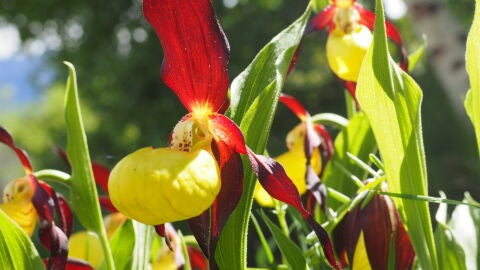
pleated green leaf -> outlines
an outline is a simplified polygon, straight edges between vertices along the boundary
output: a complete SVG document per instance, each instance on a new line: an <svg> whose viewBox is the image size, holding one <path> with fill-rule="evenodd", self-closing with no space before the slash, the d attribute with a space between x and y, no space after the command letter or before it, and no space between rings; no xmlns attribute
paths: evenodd
<svg viewBox="0 0 480 270"><path fill-rule="evenodd" d="M384 16L382 2L377 0L376 5L377 14L376 18L373 43L366 55L360 73L357 88L357 97L361 107L366 113L374 133L385 168L388 185L391 192L415 195L427 195L427 175L421 125L421 112L420 108L422 96L421 89L411 77L399 68L389 55L385 30ZM437 258L428 204L427 202L415 201L399 198L393 198L405 224L422 269L439 269Z"/></svg>
<svg viewBox="0 0 480 270"><path fill-rule="evenodd" d="M272 234L275 241L280 251L290 267L290 269L298 270L302 270L308 269L306 262L302 252L298 246L288 237L284 234L282 230L276 225L261 211L261 216L263 220L266 224Z"/></svg>
<svg viewBox="0 0 480 270"><path fill-rule="evenodd" d="M30 269L34 270L41 269L45 269L44 265L28 235L17 225L0 209L0 269Z"/></svg>
<svg viewBox="0 0 480 270"><path fill-rule="evenodd" d="M476 3L474 19L467 39L466 50L466 67L470 82L470 89L467 94L465 105L467 112L473 124L475 130L478 150L480 154L480 1L477 0Z"/></svg>
<svg viewBox="0 0 480 270"><path fill-rule="evenodd" d="M67 132L67 146L66 151L72 169L71 182L71 193L70 200L75 214L82 225L88 230L95 232L100 238L107 263L109 269L114 269L113 260L103 224L98 197L97 191L93 175L90 157L81 113L75 69L71 63L65 62L69 70L69 74L66 87L65 110L65 116Z"/></svg>
<svg viewBox="0 0 480 270"><path fill-rule="evenodd" d="M309 6L307 9L303 15L271 40L257 55L249 66L233 80L231 87L231 105L228 114L240 127L245 137L247 145L256 153L264 153L266 144L281 90L283 86L291 60L300 41L311 11ZM216 261L221 269L245 269L247 252L246 245L247 237L246 237L252 203L253 192L256 179L248 164L248 160L244 160L245 179L241 201L223 229L215 255Z"/></svg>

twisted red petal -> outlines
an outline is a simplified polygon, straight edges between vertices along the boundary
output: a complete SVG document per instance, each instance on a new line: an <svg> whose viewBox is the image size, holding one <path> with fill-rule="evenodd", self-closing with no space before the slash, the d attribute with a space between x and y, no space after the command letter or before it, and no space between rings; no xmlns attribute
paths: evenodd
<svg viewBox="0 0 480 270"><path fill-rule="evenodd" d="M188 246L187 245L187 250L189 257L190 262L192 269L197 270L208 270L208 266L206 258L204 256L201 251L195 248Z"/></svg>
<svg viewBox="0 0 480 270"><path fill-rule="evenodd" d="M214 258L214 254L219 237L223 227L240 200L243 188L243 165L240 155L228 145L222 141L212 142L212 150L218 162L221 172L222 185L220 191L215 200L211 208L198 216L189 220L189 225L205 255L209 258L210 265L210 269L218 269Z"/></svg>
<svg viewBox="0 0 480 270"><path fill-rule="evenodd" d="M27 154L24 150L15 146L13 139L6 129L0 126L0 142L3 143L8 146L15 152L25 171L27 175L31 173L32 172L32 168L31 163Z"/></svg>
<svg viewBox="0 0 480 270"><path fill-rule="evenodd" d="M305 121L310 116L308 112L300 102L292 96L282 93L280 96L279 101L290 109L301 121Z"/></svg>
<svg viewBox="0 0 480 270"><path fill-rule="evenodd" d="M210 121L210 126L217 140L219 140L226 144L227 147L235 150L235 152L246 155L247 151L243 135L241 131L237 125L233 121L227 117L221 114L213 114L209 116Z"/></svg>
<svg viewBox="0 0 480 270"><path fill-rule="evenodd" d="M110 169L98 163L92 162L92 168L94 179L97 185L104 191L108 194L108 180L110 173Z"/></svg>
<svg viewBox="0 0 480 270"><path fill-rule="evenodd" d="M161 76L164 81L177 95L186 109L190 111L199 106L208 108L215 112L220 110L225 101L229 82L227 68L229 48L226 38L217 20L210 0L143 0L143 11L146 18L154 28L161 42L164 52L164 58L161 70Z"/></svg>
<svg viewBox="0 0 480 270"><path fill-rule="evenodd" d="M329 28L329 31L334 28L334 24L333 19L335 14L336 8L334 5L329 5L312 19L309 23L305 31L305 35L306 34L316 31L320 31L327 27Z"/></svg>

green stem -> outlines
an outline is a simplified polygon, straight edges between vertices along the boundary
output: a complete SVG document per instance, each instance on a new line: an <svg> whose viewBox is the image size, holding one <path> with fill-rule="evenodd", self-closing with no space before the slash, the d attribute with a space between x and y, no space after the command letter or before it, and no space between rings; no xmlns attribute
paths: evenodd
<svg viewBox="0 0 480 270"><path fill-rule="evenodd" d="M280 227L285 235L285 236L289 237L289 230L288 225L286 221L286 213L285 209L286 205L285 204L280 202L280 201L275 200L275 205L277 218L279 223Z"/></svg>
<svg viewBox="0 0 480 270"><path fill-rule="evenodd" d="M412 200L420 201L424 201L432 203L443 203L455 205L464 205L477 208L480 208L480 204L476 203L472 203L459 201L448 199L420 195L404 194L379 191L378 192L379 194L386 195L391 197L395 197Z"/></svg>
<svg viewBox="0 0 480 270"><path fill-rule="evenodd" d="M313 122L321 124L335 127L339 129L343 129L347 126L349 121L345 118L339 115L332 113L320 113L312 116L311 119Z"/></svg>
<svg viewBox="0 0 480 270"><path fill-rule="evenodd" d="M251 220L254 225L255 228L259 237L260 242L261 242L267 257L269 263L272 265L274 264L274 258L272 252L264 235L257 220L253 214L251 214Z"/></svg>
<svg viewBox="0 0 480 270"><path fill-rule="evenodd" d="M107 269L111 270L115 270L115 265L114 260L112 254L111 248L107 236L105 229L103 228L101 233L98 233L98 238L99 236L100 241L103 251L105 259L106 265L107 265Z"/></svg>
<svg viewBox="0 0 480 270"><path fill-rule="evenodd" d="M35 172L34 171L34 176L37 178L44 180L54 180L67 186L70 187L71 183L71 176L68 174L64 172L52 169L44 169L46 170L42 170Z"/></svg>

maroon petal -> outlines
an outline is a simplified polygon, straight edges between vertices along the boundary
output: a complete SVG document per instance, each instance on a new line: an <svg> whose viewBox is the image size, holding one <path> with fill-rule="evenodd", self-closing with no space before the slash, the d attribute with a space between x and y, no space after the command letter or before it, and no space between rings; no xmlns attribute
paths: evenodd
<svg viewBox="0 0 480 270"><path fill-rule="evenodd" d="M153 27L158 35L164 51L164 58L161 70L161 76L164 81L177 95L187 110L191 111L196 107L205 106L215 112L221 108L225 100L229 82L227 68L229 48L226 38L217 20L210 0L143 0L143 11L146 18Z"/></svg>
<svg viewBox="0 0 480 270"><path fill-rule="evenodd" d="M395 263L395 269L411 269L412 267L415 256L415 252L412 245L407 232L403 223L401 222L397 222L395 240L395 250L396 254ZM395 213L395 218L400 221L400 217L397 210Z"/></svg>
<svg viewBox="0 0 480 270"><path fill-rule="evenodd" d="M61 270L65 269L67 261L68 251L68 238L61 229L56 226L50 226L44 229L44 234L48 236L49 240L49 244L50 256L49 261L48 259L47 269L52 270Z"/></svg>
<svg viewBox="0 0 480 270"><path fill-rule="evenodd" d="M63 196L57 193L56 194L57 199L56 201L57 205L56 210L57 208L57 214L59 217L61 221L61 228L69 238L70 234L71 236L73 222L71 209L70 208L67 202Z"/></svg>
<svg viewBox="0 0 480 270"><path fill-rule="evenodd" d="M348 266L348 262L353 262L354 254L357 242L359 238L361 230L360 217L360 208L358 207L346 214L342 220L337 225L333 231L333 237L335 245L335 251L339 256L342 268Z"/></svg>
<svg viewBox="0 0 480 270"><path fill-rule="evenodd" d="M333 154L334 150L334 146L332 138L330 134L325 128L324 126L318 124L314 124L314 128L317 133L320 134L321 140L322 141L320 147L322 151L322 162L323 168L326 164L331 158Z"/></svg>
<svg viewBox="0 0 480 270"><path fill-rule="evenodd" d="M212 143L212 150L219 164L222 182L220 191L211 208L198 216L189 220L189 225L205 255L209 258L210 265L210 269L218 269L214 257L216 246L221 232L226 222L237 205L241 197L243 186L243 165L240 155L228 145L221 141Z"/></svg>
<svg viewBox="0 0 480 270"><path fill-rule="evenodd" d="M11 148L16 154L21 163L25 170L26 174L30 174L32 172L32 168L30 160L26 152L22 149L15 146L13 139L6 129L0 126L0 142L5 144Z"/></svg>
<svg viewBox="0 0 480 270"><path fill-rule="evenodd" d="M333 19L335 14L336 8L334 5L329 5L321 12L312 19L308 25L305 31L305 35L315 31L320 31L327 27L329 28L329 31L334 28L334 24Z"/></svg>
<svg viewBox="0 0 480 270"><path fill-rule="evenodd" d="M248 157L253 170L263 188L273 197L296 208L301 213L304 218L310 216L310 213L303 207L300 196L297 189L290 178L287 175L283 167L272 158L256 154L248 148Z"/></svg>
<svg viewBox="0 0 480 270"><path fill-rule="evenodd" d="M227 148L234 149L235 152L246 155L247 151L243 135L239 128L232 120L225 116L221 114L213 114L209 116L211 128L216 138L226 144ZM231 150L224 150L229 152Z"/></svg>

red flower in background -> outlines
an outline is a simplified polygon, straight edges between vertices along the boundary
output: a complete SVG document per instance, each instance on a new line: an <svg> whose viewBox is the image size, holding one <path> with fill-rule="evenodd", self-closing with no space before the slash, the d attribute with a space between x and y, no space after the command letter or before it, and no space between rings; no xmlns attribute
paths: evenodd
<svg viewBox="0 0 480 270"><path fill-rule="evenodd" d="M14 151L23 166L25 173L25 177L14 180L13 184L6 187L4 197L4 203L0 208L4 210L15 221L24 229L31 227L31 223L35 226L37 215L39 220L39 237L42 244L50 253L50 257L44 261L48 269L69 269L73 270L78 269L93 269L87 263L79 260L68 258L68 239L72 230L72 214L65 198L44 182L40 181L34 176L32 166L29 158L24 150L16 146L10 134L2 127L0 127L0 142L6 145ZM32 215L24 212L25 205L29 200L33 206L36 214ZM22 225L24 220L28 220L26 227ZM31 234L30 228L26 232Z"/></svg>
<svg viewBox="0 0 480 270"><path fill-rule="evenodd" d="M359 71L364 56L372 41L372 33L374 26L375 14L371 11L365 8L355 0L332 0L328 6L311 20L306 30L306 34L327 29L328 33L326 52L329 67L355 99L355 89ZM408 66L408 57L399 33L393 24L386 20L386 29L387 35L398 47L400 51L400 65L402 69L407 70Z"/></svg>
<svg viewBox="0 0 480 270"><path fill-rule="evenodd" d="M263 187L275 198L289 204L298 209L317 234L321 242L329 262L336 267L332 246L326 231L314 221L312 215L303 207L297 190L280 165L270 158L253 153L245 144L243 136L237 125L223 114L228 106L227 92L229 84L227 68L229 53L229 46L224 34L215 16L210 0L144 0L143 5L144 14L158 35L164 51L164 58L161 70L161 78L176 94L188 112L173 129L170 146L165 148L143 148L129 155L120 161L112 171L109 181L110 198L117 209L129 217L151 225L157 225L159 233L165 235L165 227L160 224L187 219L192 231L210 262L211 269L217 268L214 258L214 251L221 231L226 221L239 201L242 192L243 168L240 154L248 155L251 165Z"/></svg>

